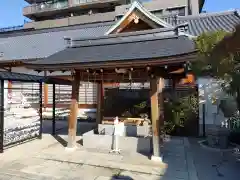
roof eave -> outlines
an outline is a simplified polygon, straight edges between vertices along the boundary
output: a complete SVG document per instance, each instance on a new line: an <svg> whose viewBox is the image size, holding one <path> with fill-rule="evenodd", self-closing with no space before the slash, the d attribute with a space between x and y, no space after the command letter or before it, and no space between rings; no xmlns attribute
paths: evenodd
<svg viewBox="0 0 240 180"><path fill-rule="evenodd" d="M25 67L36 70L45 71L43 70L54 71L59 70L63 71L67 71L75 69L83 70L84 69L90 69L88 68L95 69L101 69L101 68L105 69L109 69L119 67L123 67L121 68L127 67L131 67L135 68L146 67L147 65L152 66L156 66L173 65L173 64L196 60L197 52L198 51L194 50L193 51L186 53L173 56L155 58L149 59L151 58L145 59L137 59L121 60L115 61L101 62L81 63L66 63L55 65L57 64L34 64L34 62L30 63L25 63Z"/></svg>

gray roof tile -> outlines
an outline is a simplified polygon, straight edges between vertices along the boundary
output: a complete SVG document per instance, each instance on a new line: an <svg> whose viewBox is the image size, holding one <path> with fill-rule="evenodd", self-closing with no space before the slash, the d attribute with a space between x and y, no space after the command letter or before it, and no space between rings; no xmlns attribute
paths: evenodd
<svg viewBox="0 0 240 180"><path fill-rule="evenodd" d="M110 27L110 25L106 25L102 25L89 27L78 28L80 29L63 30L50 32L33 33L28 32L22 35L18 35L14 36L0 38L0 52L3 52L3 57L0 58L3 60L11 60L30 59L41 58L49 56L55 53L64 49L66 45L64 41L64 37L91 37L103 35Z"/></svg>
<svg viewBox="0 0 240 180"><path fill-rule="evenodd" d="M50 84L59 84L70 85L71 83L71 81L57 78L51 77L47 77L35 75L26 74L22 73L18 73L6 71L0 71L0 79L5 80L19 81L28 82L44 82Z"/></svg>
<svg viewBox="0 0 240 180"><path fill-rule="evenodd" d="M185 36L179 36L161 37L151 36L153 37L146 36L146 38L131 38L131 34L127 40L123 38L119 38L118 36L98 40L95 43L94 40L86 40L85 39L86 43L82 43L75 45L57 53L52 55L45 59L27 63L28 64L52 64L79 63L85 63L106 62L122 60L137 60L154 58L167 57L191 53L195 51L195 46L194 42Z"/></svg>
<svg viewBox="0 0 240 180"><path fill-rule="evenodd" d="M196 36L201 34L205 32L213 31L222 30L230 32L233 31L236 25L240 24L240 15L236 12L238 11L230 11L228 12L207 14L203 14L199 16L179 17L179 19L180 23L184 22L188 22L189 26L189 33Z"/></svg>
<svg viewBox="0 0 240 180"><path fill-rule="evenodd" d="M174 15L170 16L163 16L159 17L162 18L169 23L175 26L180 24L187 23L188 25L188 33L192 35L197 36L205 32L221 30L228 31L230 32L233 31L236 25L240 24L240 16L239 11L234 10L236 11L230 11L214 13L204 13L199 15L183 16L178 16Z"/></svg>

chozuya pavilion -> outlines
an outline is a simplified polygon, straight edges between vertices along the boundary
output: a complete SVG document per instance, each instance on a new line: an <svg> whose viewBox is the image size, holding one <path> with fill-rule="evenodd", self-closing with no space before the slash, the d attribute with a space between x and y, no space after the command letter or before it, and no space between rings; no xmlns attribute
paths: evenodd
<svg viewBox="0 0 240 180"><path fill-rule="evenodd" d="M104 36L88 38L81 38L81 33L77 39L69 38L67 48L52 55L47 58L31 62L25 63L25 67L39 71L47 71L51 72L58 71L71 71L72 75L72 90L68 131L69 138L68 143L68 148L74 148L76 141L76 127L79 91L80 81L90 81L98 84L97 124L101 124L103 118L102 114L103 100L102 95L103 83L110 82L150 82L151 119L152 123L153 139L153 159L161 159L159 146L160 140L160 129L163 123L162 109L161 109L163 101L162 91L164 87L164 79L172 79L176 81L186 76L184 69L188 63L196 59L196 53L194 43L189 35L182 32L185 26L184 24L178 27L174 27L166 22L158 18L149 12L138 2L134 2L129 10L113 27L108 30Z"/></svg>

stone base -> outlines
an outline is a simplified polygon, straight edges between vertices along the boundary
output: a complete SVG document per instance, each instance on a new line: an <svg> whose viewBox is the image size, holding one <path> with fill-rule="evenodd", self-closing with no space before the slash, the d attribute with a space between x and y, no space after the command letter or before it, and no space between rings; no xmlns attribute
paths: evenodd
<svg viewBox="0 0 240 180"><path fill-rule="evenodd" d="M124 152L136 152L144 154L150 154L151 152L151 148L150 146L151 142L151 138L149 137L146 138L142 137L132 137L124 136L120 136L118 137L117 138L118 144L118 148L122 150ZM112 149L113 146L114 148L116 144L116 140L114 136L110 135L99 134L95 134L93 130L92 130L83 134L83 147L87 149L93 149L97 147L102 150L106 150L108 151Z"/></svg>
<svg viewBox="0 0 240 180"><path fill-rule="evenodd" d="M72 152L76 150L77 148L77 146L72 146L74 147L65 147L65 150L69 152Z"/></svg>
<svg viewBox="0 0 240 180"><path fill-rule="evenodd" d="M155 156L151 156L151 160L155 162L159 162L162 163L163 161L162 162L162 157L160 156L161 157Z"/></svg>

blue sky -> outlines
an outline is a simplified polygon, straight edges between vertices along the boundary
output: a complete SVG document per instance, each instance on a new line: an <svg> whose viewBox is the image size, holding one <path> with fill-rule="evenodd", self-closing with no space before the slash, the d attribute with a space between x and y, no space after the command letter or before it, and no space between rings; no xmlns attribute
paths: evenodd
<svg viewBox="0 0 240 180"><path fill-rule="evenodd" d="M23 0L1 0L0 13L0 27L4 27L11 26L20 25L24 23L24 19L27 19L22 16L22 8L28 4ZM214 12L227 10L232 9L240 9L240 0L205 0L206 2L204 6L204 10L205 10L208 12Z"/></svg>

